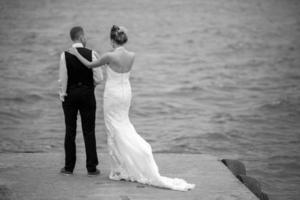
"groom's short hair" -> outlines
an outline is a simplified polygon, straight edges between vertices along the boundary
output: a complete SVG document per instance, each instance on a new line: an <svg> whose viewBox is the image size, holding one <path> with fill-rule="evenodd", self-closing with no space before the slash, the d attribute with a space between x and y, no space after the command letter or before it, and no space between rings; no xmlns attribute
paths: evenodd
<svg viewBox="0 0 300 200"><path fill-rule="evenodd" d="M79 36L84 34L84 31L82 27L80 26L76 26L72 28L71 28L70 32L70 36L72 41L79 39Z"/></svg>

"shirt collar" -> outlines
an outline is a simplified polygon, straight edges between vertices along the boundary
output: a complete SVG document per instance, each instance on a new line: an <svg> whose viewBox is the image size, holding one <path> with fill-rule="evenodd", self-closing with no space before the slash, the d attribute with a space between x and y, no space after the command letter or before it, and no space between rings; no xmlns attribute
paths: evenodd
<svg viewBox="0 0 300 200"><path fill-rule="evenodd" d="M73 42L72 47L76 48L81 47L83 47L83 44L81 43L74 43Z"/></svg>

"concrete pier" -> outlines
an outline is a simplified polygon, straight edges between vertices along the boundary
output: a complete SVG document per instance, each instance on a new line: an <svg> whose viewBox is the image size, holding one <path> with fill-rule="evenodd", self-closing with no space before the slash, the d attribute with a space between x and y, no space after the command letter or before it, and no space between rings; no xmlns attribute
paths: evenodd
<svg viewBox="0 0 300 200"><path fill-rule="evenodd" d="M120 181L113 181L108 179L109 167L107 154L99 154L101 175L96 177L88 177L85 168L85 154L78 154L76 168L73 176L66 176L59 174L59 170L63 165L64 155L59 153L2 153L0 156L0 199L27 200L133 200L257 200L257 197L235 178L233 174L215 157L201 154L155 154L155 158L160 169L161 175L172 177L185 178L188 182L196 184L196 188L192 191L186 192L173 191L135 183Z"/></svg>

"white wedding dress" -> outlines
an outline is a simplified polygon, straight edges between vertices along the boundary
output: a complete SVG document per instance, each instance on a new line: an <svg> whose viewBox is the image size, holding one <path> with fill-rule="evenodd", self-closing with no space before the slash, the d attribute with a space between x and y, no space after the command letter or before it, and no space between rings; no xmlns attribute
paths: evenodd
<svg viewBox="0 0 300 200"><path fill-rule="evenodd" d="M159 174L159 170L153 156L151 147L136 131L129 118L129 110L131 102L131 87L129 79L130 72L124 73L119 73L114 71L107 65L107 79L104 94L104 116L108 141L109 154L111 165L111 170L109 178L113 180L121 180L134 181L159 187L168 188L173 190L186 191L193 189L196 185L187 183L186 181L181 179L164 177Z"/></svg>

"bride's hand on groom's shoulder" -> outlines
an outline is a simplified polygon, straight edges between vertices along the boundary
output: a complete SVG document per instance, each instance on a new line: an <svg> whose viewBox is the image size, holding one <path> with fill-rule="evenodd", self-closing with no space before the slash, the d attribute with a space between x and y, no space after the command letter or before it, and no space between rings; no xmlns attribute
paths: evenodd
<svg viewBox="0 0 300 200"><path fill-rule="evenodd" d="M72 47L67 51L71 54L76 55L78 52L76 48L74 47Z"/></svg>

